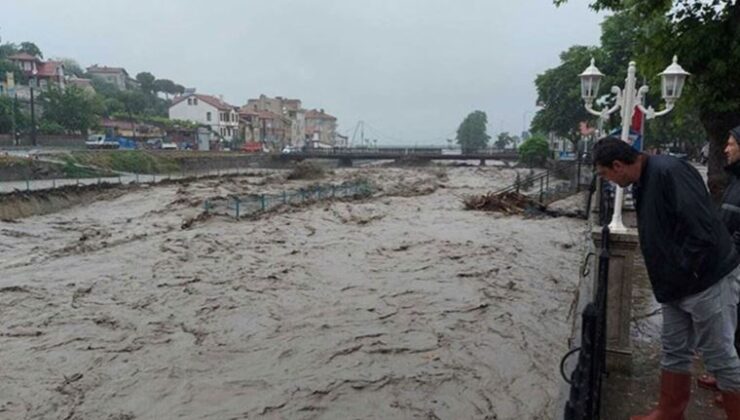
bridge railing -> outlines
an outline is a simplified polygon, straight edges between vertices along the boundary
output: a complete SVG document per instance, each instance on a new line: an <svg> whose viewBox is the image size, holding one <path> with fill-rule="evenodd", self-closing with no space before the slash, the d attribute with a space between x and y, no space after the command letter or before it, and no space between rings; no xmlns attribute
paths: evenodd
<svg viewBox="0 0 740 420"><path fill-rule="evenodd" d="M598 268L595 297L592 303L588 304L582 314L581 339L581 345L567 353L561 363L561 372L566 381L570 384L570 392L569 399L566 404L564 415L564 420L599 420L601 404L603 375L606 371L606 324L607 296L609 265L609 237L610 233L608 225L612 209L609 203L613 202L613 198L609 193L608 183L602 180L600 191L599 214L599 222L602 226L602 238L598 258ZM573 354L578 354L578 362L570 377L566 377L564 370L565 361Z"/></svg>
<svg viewBox="0 0 740 420"><path fill-rule="evenodd" d="M515 154L517 151L490 149L483 149L467 151L462 151L458 149L453 149L422 147L378 147L376 148L312 148L286 153L288 155L292 154L303 155L369 155L454 155L479 155L494 156Z"/></svg>

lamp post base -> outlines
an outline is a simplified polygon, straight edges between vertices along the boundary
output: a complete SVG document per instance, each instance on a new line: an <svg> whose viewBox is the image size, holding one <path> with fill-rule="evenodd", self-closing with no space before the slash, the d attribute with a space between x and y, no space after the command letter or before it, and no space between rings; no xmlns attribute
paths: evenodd
<svg viewBox="0 0 740 420"><path fill-rule="evenodd" d="M612 220L608 227L609 227L609 231L612 233L626 233L630 230L628 228L624 226L620 217L620 220Z"/></svg>

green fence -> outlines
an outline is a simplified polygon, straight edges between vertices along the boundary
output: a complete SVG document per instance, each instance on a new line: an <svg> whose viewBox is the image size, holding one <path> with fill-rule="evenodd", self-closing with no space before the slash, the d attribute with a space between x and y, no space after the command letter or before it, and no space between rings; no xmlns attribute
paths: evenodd
<svg viewBox="0 0 740 420"><path fill-rule="evenodd" d="M286 190L276 194L253 194L242 196L233 195L223 198L208 199L204 203L204 209L207 213L227 215L238 219L242 217L269 211L282 206L301 205L305 203L338 198L360 198L369 196L372 192L372 188L368 182L363 181L337 184L316 185L290 191Z"/></svg>

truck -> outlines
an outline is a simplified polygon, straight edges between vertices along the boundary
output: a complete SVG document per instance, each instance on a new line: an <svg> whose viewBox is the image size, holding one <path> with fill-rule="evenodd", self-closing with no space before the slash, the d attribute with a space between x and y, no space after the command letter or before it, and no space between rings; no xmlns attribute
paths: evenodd
<svg viewBox="0 0 740 420"><path fill-rule="evenodd" d="M118 149L120 146L118 142L108 137L104 134L90 134L85 144L87 149Z"/></svg>
<svg viewBox="0 0 740 420"><path fill-rule="evenodd" d="M123 137L116 137L103 134L90 134L85 144L87 149L123 149L132 150L136 149L136 142L130 139Z"/></svg>

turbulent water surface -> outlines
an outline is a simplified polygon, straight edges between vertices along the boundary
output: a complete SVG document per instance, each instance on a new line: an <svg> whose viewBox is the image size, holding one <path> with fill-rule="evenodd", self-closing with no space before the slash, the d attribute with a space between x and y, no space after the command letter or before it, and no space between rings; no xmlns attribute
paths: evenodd
<svg viewBox="0 0 740 420"><path fill-rule="evenodd" d="M513 181L515 172L507 169L464 167L409 169L374 168L339 170L326 181L365 177L377 187L374 198L316 203L238 222L222 215L196 221L187 230L180 227L201 212L203 199L235 193L272 192L306 185L277 172L140 189L125 195L49 215L0 224L0 419L231 419L254 418L317 419L379 418L504 419L550 419L561 380L556 370L570 332L568 317L577 283L583 222L564 218L525 219L462 210L461 199L464 194L485 192Z"/></svg>

